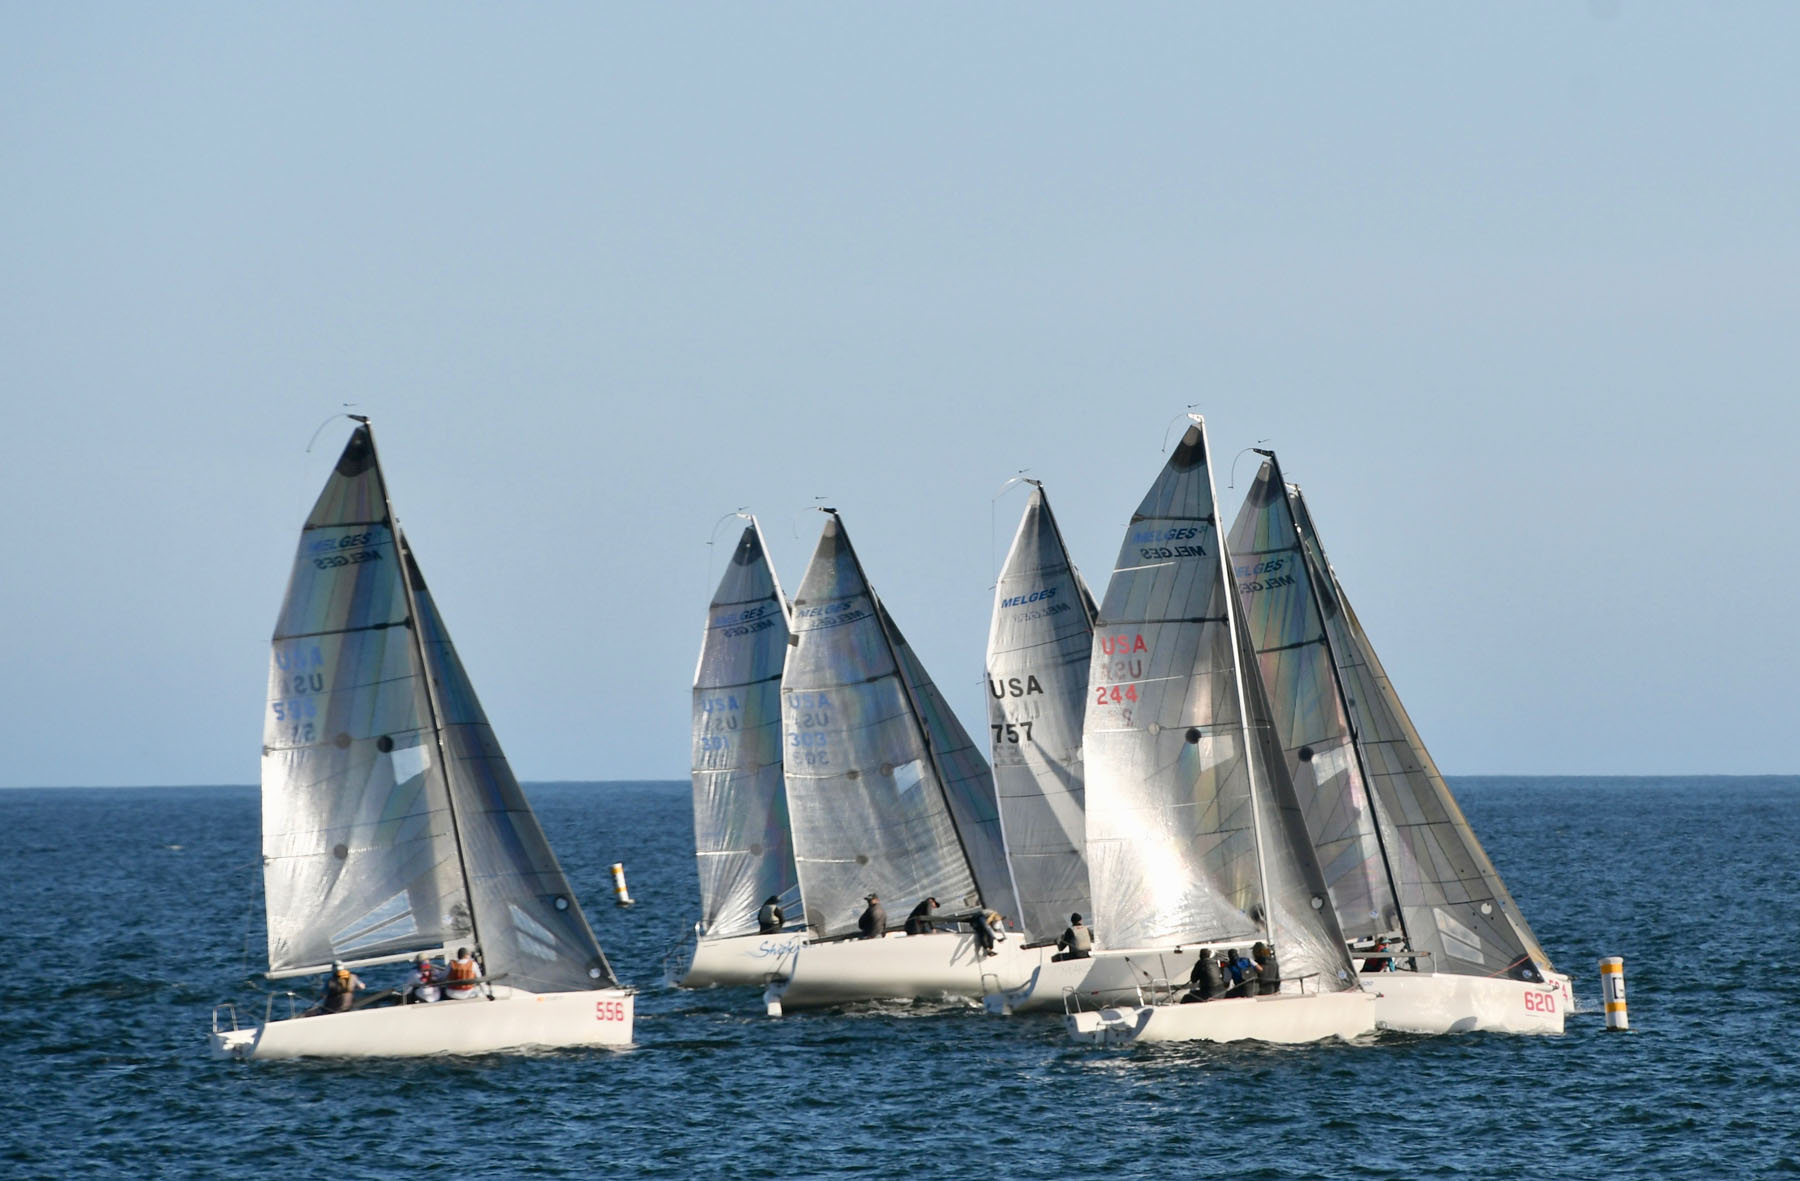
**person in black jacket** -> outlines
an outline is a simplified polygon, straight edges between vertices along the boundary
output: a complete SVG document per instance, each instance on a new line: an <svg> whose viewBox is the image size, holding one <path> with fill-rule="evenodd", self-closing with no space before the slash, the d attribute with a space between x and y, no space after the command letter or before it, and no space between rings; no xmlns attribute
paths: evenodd
<svg viewBox="0 0 1800 1181"><path fill-rule="evenodd" d="M884 908L881 906L878 894L870 893L865 898L867 905L858 922L861 939L885 938L887 922Z"/></svg>

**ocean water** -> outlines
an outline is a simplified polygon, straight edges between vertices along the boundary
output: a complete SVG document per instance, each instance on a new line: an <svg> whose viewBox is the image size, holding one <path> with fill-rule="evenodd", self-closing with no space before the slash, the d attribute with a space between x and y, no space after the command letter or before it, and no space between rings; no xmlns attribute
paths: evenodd
<svg viewBox="0 0 1800 1181"><path fill-rule="evenodd" d="M636 1044L631 1050L384 1062L235 1063L209 1057L206 1036L213 1004L233 999L261 1011L253 978L262 961L257 798L253 788L0 790L0 886L10 993L0 1007L6 1095L0 1102L0 1177L797 1177L818 1176L1234 1178L1791 1175L1800 1172L1800 921L1800 777L1623 779L1460 778L1452 786L1550 956L1574 977L1579 1006L1562 1037L1383 1035L1365 1042L1299 1048L1194 1046L1105 1050L1074 1047L1055 1018L994 1019L962 1003L890 1004L766 1019L752 991L681 993L661 987L661 959L691 921L698 902L685 783L541 784L527 790L617 972L640 990ZM1596 959L1625 955L1633 1031L1603 1032ZM623 860L637 907L612 907L607 866Z"/></svg>

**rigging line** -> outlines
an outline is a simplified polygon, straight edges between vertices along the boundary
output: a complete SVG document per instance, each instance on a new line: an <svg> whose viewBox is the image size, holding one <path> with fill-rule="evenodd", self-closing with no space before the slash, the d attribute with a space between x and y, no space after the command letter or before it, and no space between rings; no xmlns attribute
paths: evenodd
<svg viewBox="0 0 1800 1181"><path fill-rule="evenodd" d="M1169 430L1184 417L1195 423L1200 423L1204 418L1194 410L1200 403L1189 403L1184 411L1172 417L1165 426L1165 432L1161 449L1163 453L1169 452Z"/></svg>
<svg viewBox="0 0 1800 1181"><path fill-rule="evenodd" d="M352 414L345 411L340 411L329 416L316 428L307 445L304 453L310 454L313 446L319 434L323 431L324 427L339 417L345 417L367 426L369 420L367 416ZM354 403L342 403L345 407L357 405Z"/></svg>
<svg viewBox="0 0 1800 1181"><path fill-rule="evenodd" d="M836 513L836 509L826 507L820 503L829 498L824 495L816 495L811 498L816 503L794 510L790 515L790 534L796 542L801 540L798 535L796 521L800 513L813 510Z"/></svg>
<svg viewBox="0 0 1800 1181"><path fill-rule="evenodd" d="M1259 454L1272 458L1272 452L1265 449L1268 439L1257 439L1257 445L1243 448L1234 456L1230 474L1230 479L1227 485L1228 490L1235 490L1235 474L1236 464L1245 452L1253 451Z"/></svg>
<svg viewBox="0 0 1800 1181"><path fill-rule="evenodd" d="M715 523L707 540L708 554L706 572L707 581L706 588L709 598L715 585L712 579L712 560L715 555L715 548L717 536L720 525L734 517L754 521L754 515L747 511L749 506L745 505L720 517Z"/></svg>

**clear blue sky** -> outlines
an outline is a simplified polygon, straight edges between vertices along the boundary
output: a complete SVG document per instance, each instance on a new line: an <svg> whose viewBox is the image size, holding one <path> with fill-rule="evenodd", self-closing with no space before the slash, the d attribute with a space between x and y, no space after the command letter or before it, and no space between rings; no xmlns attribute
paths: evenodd
<svg viewBox="0 0 1800 1181"><path fill-rule="evenodd" d="M1772 4L1281 5L0 4L0 531L0 785L254 782L269 641L301 521L349 427L315 428L345 402L374 417L397 508L514 767L524 779L682 777L688 770L688 693L707 601L734 530L714 524L740 505L758 510L790 590L817 538L816 496L840 508L872 580L967 724L984 724L981 671L994 571L1024 503L995 493L1020 468L1045 481L1079 565L1103 587L1128 516L1162 461L1165 430L1190 403L1206 414L1219 459L1268 439L1306 491L1340 574L1438 761L1448 773L1800 772L1793 733L1800 270L1800 6Z"/></svg>

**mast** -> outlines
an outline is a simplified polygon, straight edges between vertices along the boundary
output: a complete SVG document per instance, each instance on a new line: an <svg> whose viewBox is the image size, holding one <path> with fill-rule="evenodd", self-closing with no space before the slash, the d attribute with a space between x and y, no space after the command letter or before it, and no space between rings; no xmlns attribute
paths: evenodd
<svg viewBox="0 0 1800 1181"><path fill-rule="evenodd" d="M351 415L367 434L375 470L388 520L395 537L396 547L405 564L402 574L402 585L407 605L407 625L414 657L423 682L439 768L445 782L445 804L451 823L453 842L457 851L458 865L468 909L472 940L478 949L481 945L476 905L467 865L467 855L458 819L454 793L449 788L450 763L444 746L441 713L430 665L426 659L419 627L415 580L422 581L422 574L396 521L369 420L366 416Z"/></svg>
<svg viewBox="0 0 1800 1181"><path fill-rule="evenodd" d="M1395 912L1401 927L1401 933L1408 946L1412 947L1399 888L1394 875L1392 859L1384 834L1384 814L1366 765L1356 720L1347 706L1348 697L1338 665L1338 654L1331 638L1330 629L1324 626L1324 609L1317 578L1309 571L1307 579L1309 594L1320 620L1320 632L1328 657L1328 664L1340 701L1346 703L1344 713L1360 778L1374 818L1374 835L1382 856L1383 872L1393 896ZM1276 487L1290 508L1290 521L1304 561L1308 551L1305 535L1301 532L1278 460L1273 450L1255 449L1269 460Z"/></svg>
<svg viewBox="0 0 1800 1181"><path fill-rule="evenodd" d="M1270 944L1276 944L1273 919L1273 897L1269 888L1264 841L1265 836L1255 780L1256 762L1244 680L1244 673L1235 599L1237 595L1236 578L1224 533L1221 529L1210 460L1211 453L1203 416L1191 415L1200 428L1203 449L1208 458L1207 477L1211 499L1211 515L1220 553L1219 566L1233 657L1233 682L1240 714L1240 728L1244 744L1260 890L1263 928Z"/></svg>

